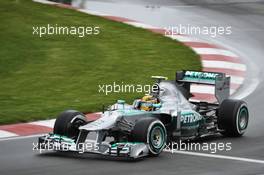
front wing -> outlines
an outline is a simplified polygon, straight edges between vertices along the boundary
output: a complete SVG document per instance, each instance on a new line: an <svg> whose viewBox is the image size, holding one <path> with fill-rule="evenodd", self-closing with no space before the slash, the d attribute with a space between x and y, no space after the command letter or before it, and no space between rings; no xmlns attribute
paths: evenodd
<svg viewBox="0 0 264 175"><path fill-rule="evenodd" d="M38 144L38 148L40 152L47 151L58 151L67 152L72 151L70 152L87 153L93 153L102 155L119 157L138 158L147 156L149 154L149 150L147 144L140 142L121 142L113 143L105 142L99 143L94 140L87 140L83 143L77 143L72 139L67 137L54 134L48 134L41 137L39 137Z"/></svg>

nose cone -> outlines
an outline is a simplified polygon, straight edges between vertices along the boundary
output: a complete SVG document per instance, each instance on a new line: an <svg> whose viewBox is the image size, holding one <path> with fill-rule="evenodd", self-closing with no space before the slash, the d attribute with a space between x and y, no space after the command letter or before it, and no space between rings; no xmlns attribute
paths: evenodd
<svg viewBox="0 0 264 175"><path fill-rule="evenodd" d="M96 131L106 129L112 128L116 122L117 118L122 115L117 111L107 111L103 114L102 114L101 118L98 119L92 122L78 128L81 130L83 129L89 131Z"/></svg>

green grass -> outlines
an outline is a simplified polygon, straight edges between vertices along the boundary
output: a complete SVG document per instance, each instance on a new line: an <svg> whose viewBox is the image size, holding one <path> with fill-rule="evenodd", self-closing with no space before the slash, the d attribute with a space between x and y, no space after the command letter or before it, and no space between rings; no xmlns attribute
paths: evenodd
<svg viewBox="0 0 264 175"><path fill-rule="evenodd" d="M53 118L61 111L72 108L85 112L93 112L101 110L101 105L114 103L116 99L124 99L130 102L135 98L144 94L130 93L114 93L107 95L98 92L98 84L111 84L115 82L131 84L149 84L153 81L149 78L152 75L163 75L173 79L176 70L187 69L197 70L201 69L201 64L196 54L182 44L169 39L157 34L152 33L145 30L132 27L121 23L109 21L102 18L81 13L73 10L60 8L31 2L31 0L0 0L0 92L0 124L9 123L31 121L41 119ZM38 37L32 34L34 26L48 25L47 24L62 26L99 26L101 30L101 34L80 38L76 36L59 35Z"/></svg>

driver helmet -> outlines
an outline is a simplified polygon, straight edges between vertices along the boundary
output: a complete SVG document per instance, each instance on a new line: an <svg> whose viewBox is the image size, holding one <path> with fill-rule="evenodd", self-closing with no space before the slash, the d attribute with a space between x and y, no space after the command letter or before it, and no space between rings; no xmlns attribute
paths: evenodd
<svg viewBox="0 0 264 175"><path fill-rule="evenodd" d="M145 95L140 101L140 110L151 111L155 109L156 108L156 104L158 104L158 99L154 97L151 95Z"/></svg>

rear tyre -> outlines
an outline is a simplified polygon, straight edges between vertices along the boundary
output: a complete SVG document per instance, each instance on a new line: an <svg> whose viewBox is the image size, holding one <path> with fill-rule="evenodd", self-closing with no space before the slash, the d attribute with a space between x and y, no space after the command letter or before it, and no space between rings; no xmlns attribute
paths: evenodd
<svg viewBox="0 0 264 175"><path fill-rule="evenodd" d="M240 100L237 100L225 99L220 106L218 113L218 125L219 129L223 129L224 131L220 133L226 136L237 137L242 136L245 132L247 128L249 120L249 114L248 110L247 105L244 101Z"/></svg>
<svg viewBox="0 0 264 175"><path fill-rule="evenodd" d="M132 141L137 142L143 142L147 144L150 152L150 155L156 156L159 155L166 145L167 138L167 134L166 129L162 122L159 120L155 118L144 118L138 121L137 121L131 134L132 138Z"/></svg>
<svg viewBox="0 0 264 175"><path fill-rule="evenodd" d="M57 118L54 125L53 133L56 134L64 136L66 136L75 140L77 139L79 132L79 127L86 124L86 119L84 114L80 112L73 110L68 110L63 112L57 117Z"/></svg>

